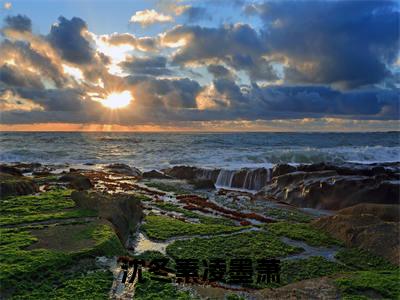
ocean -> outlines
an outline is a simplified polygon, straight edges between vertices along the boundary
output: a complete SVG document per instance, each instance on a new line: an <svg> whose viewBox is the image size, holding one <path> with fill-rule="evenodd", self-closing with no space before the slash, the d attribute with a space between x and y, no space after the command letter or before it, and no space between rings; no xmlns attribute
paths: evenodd
<svg viewBox="0 0 400 300"><path fill-rule="evenodd" d="M400 132L352 133L172 133L129 133L35 132L1 132L0 137L0 162L35 162L55 164L63 163L74 164L92 163L97 164L124 163L137 167L143 170L160 169L177 165L188 165L209 168L220 168L231 170L246 168L270 167L278 163L296 164L326 162L339 163L348 162L367 163L400 161Z"/></svg>

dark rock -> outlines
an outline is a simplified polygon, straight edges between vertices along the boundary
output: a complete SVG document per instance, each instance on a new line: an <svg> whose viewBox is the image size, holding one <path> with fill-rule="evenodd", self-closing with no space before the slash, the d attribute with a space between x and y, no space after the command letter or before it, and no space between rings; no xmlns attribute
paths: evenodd
<svg viewBox="0 0 400 300"><path fill-rule="evenodd" d="M174 178L181 179L186 179L188 180L195 179L198 168L194 167L186 166L174 166L174 167L162 170L164 173Z"/></svg>
<svg viewBox="0 0 400 300"><path fill-rule="evenodd" d="M190 181L189 181L195 188L196 189L215 189L215 186L213 181L209 179L194 179Z"/></svg>
<svg viewBox="0 0 400 300"><path fill-rule="evenodd" d="M28 178L21 176L15 176L8 174L4 173L0 173L0 198L4 198L10 196L15 196L32 194L38 192L39 190L38 186L34 182Z"/></svg>
<svg viewBox="0 0 400 300"><path fill-rule="evenodd" d="M19 170L23 173L30 173L34 171L36 169L42 166L40 163L17 163L12 165Z"/></svg>
<svg viewBox="0 0 400 300"><path fill-rule="evenodd" d="M344 242L347 246L354 247L359 247L384 257L393 263L399 265L400 259L399 226L399 222L385 222L376 216L367 214L361 214L349 215L339 214L337 215L320 218L312 223L315 227L325 231L334 237Z"/></svg>
<svg viewBox="0 0 400 300"><path fill-rule="evenodd" d="M12 166L4 165L0 165L0 172L2 173L9 174L15 176L22 176L22 172L18 169Z"/></svg>
<svg viewBox="0 0 400 300"><path fill-rule="evenodd" d="M171 177L159 171L155 170L150 170L152 171L144 172L143 174L143 178L152 179L171 179Z"/></svg>
<svg viewBox="0 0 400 300"><path fill-rule="evenodd" d="M233 188L251 190L260 190L269 182L270 178L270 170L263 168L258 168L256 169L242 169L234 172L232 179L231 186L229 187Z"/></svg>
<svg viewBox="0 0 400 300"><path fill-rule="evenodd" d="M300 207L307 207L334 210L336 210L362 203L397 204L399 201L400 193L399 182L386 181L384 176L376 176L372 177L364 176L348 176L338 175L336 171L332 170L330 171L302 172L295 172L273 178L272 183L264 188L265 195Z"/></svg>
<svg viewBox="0 0 400 300"><path fill-rule="evenodd" d="M93 186L89 178L79 173L69 173L64 175L59 178L59 181L64 182L68 182L72 188L79 190L84 190L91 189Z"/></svg>
<svg viewBox="0 0 400 300"><path fill-rule="evenodd" d="M162 170L164 173L174 178L180 179L193 180L197 179L202 180L210 180L214 182L215 183L221 170L219 169L208 169L189 166L174 166L174 167Z"/></svg>
<svg viewBox="0 0 400 300"><path fill-rule="evenodd" d="M134 167L131 167L125 164L115 163L116 164L111 164L106 166L105 168L109 171L116 174L126 175L129 176L140 177L142 176L142 172L138 169Z"/></svg>
<svg viewBox="0 0 400 300"><path fill-rule="evenodd" d="M316 164L306 165L301 165L297 167L297 171L310 172L332 170L336 171L340 175L345 175L352 176L350 175L364 176L374 176L383 174L387 174L389 176L395 173L397 169L394 165L386 166L385 164L379 165L374 164L372 165L348 163L337 165L326 163L320 163Z"/></svg>
<svg viewBox="0 0 400 300"><path fill-rule="evenodd" d="M398 205L383 204L365 203L361 203L350 207L339 210L336 214L347 215L372 215L377 217L383 221L392 222L400 222L400 206Z"/></svg>
<svg viewBox="0 0 400 300"><path fill-rule="evenodd" d="M121 242L125 245L130 234L132 234L143 217L141 205L141 201L133 195L121 194L108 195L95 192L90 193L84 192L76 192L76 191L71 194L72 199L76 203L78 207L85 209L90 209L98 211L99 216L107 220L112 223Z"/></svg>
<svg viewBox="0 0 400 300"><path fill-rule="evenodd" d="M285 174L294 172L296 171L296 167L286 164L278 164L274 166L272 170L272 177L280 176Z"/></svg>
<svg viewBox="0 0 400 300"><path fill-rule="evenodd" d="M38 167L40 168L35 168L32 173L33 175L38 176L47 176L51 175L51 171L55 169L44 167Z"/></svg>

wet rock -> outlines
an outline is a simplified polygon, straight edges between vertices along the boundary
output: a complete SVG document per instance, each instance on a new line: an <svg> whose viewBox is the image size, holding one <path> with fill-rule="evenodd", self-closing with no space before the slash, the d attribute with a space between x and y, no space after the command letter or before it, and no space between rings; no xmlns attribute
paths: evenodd
<svg viewBox="0 0 400 300"><path fill-rule="evenodd" d="M317 208L321 209L336 210L362 203L397 204L399 200L400 194L399 183L386 180L387 176L373 176L373 177L354 175L348 176L338 174L336 170L325 170L327 171L296 172L274 177L270 185L264 187L264 194L268 197L301 207Z"/></svg>
<svg viewBox="0 0 400 300"><path fill-rule="evenodd" d="M220 173L220 169L208 169L189 166L174 166L174 167L162 170L164 173L174 178L181 179L192 180L196 179L205 180L210 180L214 182L216 182L219 174Z"/></svg>
<svg viewBox="0 0 400 300"><path fill-rule="evenodd" d="M4 165L0 165L0 172L2 173L9 174L15 176L22 176L22 172L18 169L12 166Z"/></svg>
<svg viewBox="0 0 400 300"><path fill-rule="evenodd" d="M90 189L94 186L93 185L89 178L79 173L69 173L64 175L59 178L59 181L64 182L68 182L72 188L76 189L77 190L86 190Z"/></svg>
<svg viewBox="0 0 400 300"><path fill-rule="evenodd" d="M242 169L237 171L233 171L232 179L228 180L230 183L229 187L238 189L251 190L257 191L263 188L270 180L270 170L263 168L258 168L256 169ZM218 182L220 177L219 176L216 185L219 186Z"/></svg>
<svg viewBox="0 0 400 300"><path fill-rule="evenodd" d="M213 181L209 179L193 179L195 180L191 180L190 183L191 184L196 188L194 189L215 189L215 186Z"/></svg>
<svg viewBox="0 0 400 300"><path fill-rule="evenodd" d="M150 179L171 179L171 177L159 171L155 170L150 170L152 171L144 172L143 174L143 178Z"/></svg>
<svg viewBox="0 0 400 300"><path fill-rule="evenodd" d="M108 195L95 192L90 193L86 192L78 192L76 191L71 194L71 197L78 207L85 209L89 209L96 210L101 218L105 219L112 223L120 240L125 245L129 235L135 231L138 224L141 220L143 215L141 205L141 201L133 195L121 194Z"/></svg>
<svg viewBox="0 0 400 300"><path fill-rule="evenodd" d="M288 173L291 173L296 171L296 167L286 164L278 164L274 166L272 172L272 177L274 177L284 175Z"/></svg>
<svg viewBox="0 0 400 300"><path fill-rule="evenodd" d="M0 198L4 198L10 196L15 196L32 194L38 192L39 188L33 181L28 178L21 176L15 176L8 174L4 173L0 173Z"/></svg>
<svg viewBox="0 0 400 300"><path fill-rule="evenodd" d="M105 168L110 172L117 174L125 175L129 176L140 177L142 176L142 172L138 169L134 167L131 167L125 164L115 163L116 164L111 164L106 166Z"/></svg>
<svg viewBox="0 0 400 300"><path fill-rule="evenodd" d="M32 172L32 175L39 176L47 176L51 175L51 171L55 170L54 169L46 167L37 167L39 168L35 168Z"/></svg>
<svg viewBox="0 0 400 300"><path fill-rule="evenodd" d="M195 179L198 168L194 167L186 166L174 166L174 167L162 170L164 173L174 178L181 179L189 179L187 180Z"/></svg>
<svg viewBox="0 0 400 300"><path fill-rule="evenodd" d="M19 170L23 173L30 173L32 172L36 169L41 167L42 165L39 163L17 163L12 165Z"/></svg>
<svg viewBox="0 0 400 300"><path fill-rule="evenodd" d="M335 165L327 163L320 163L316 164L306 165L301 165L297 167L297 171L310 172L323 171L332 170L336 171L340 175L345 175L352 176L350 175L359 176L373 176L385 174L389 176L399 171L398 164L371 164L371 165L351 163L346 163L338 165Z"/></svg>
<svg viewBox="0 0 400 300"><path fill-rule="evenodd" d="M368 214L356 214L352 215L342 214L337 214L337 215L321 218L313 222L312 225L320 229L325 231L334 237L344 242L347 246L354 247L359 247L363 249L368 250L380 256L384 257L393 263L399 265L400 261L400 243L398 238L400 235L399 226L399 222L387 222L382 220L376 216Z"/></svg>

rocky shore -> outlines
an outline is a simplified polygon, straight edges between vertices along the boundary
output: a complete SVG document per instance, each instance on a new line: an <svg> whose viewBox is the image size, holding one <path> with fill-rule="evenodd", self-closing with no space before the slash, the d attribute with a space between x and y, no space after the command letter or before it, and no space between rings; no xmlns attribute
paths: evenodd
<svg viewBox="0 0 400 300"><path fill-rule="evenodd" d="M342 297L371 297L391 298L400 296L400 290L394 287L399 270L400 260L399 231L400 163L372 164L314 164L293 166L280 163L271 168L233 170L207 169L190 166L175 166L169 169L145 171L123 164L70 166L66 165L44 165L37 163L0 164L1 238L2 246L0 254L5 259L0 271L2 284L1 291L2 298L39 299L51 290L54 297L78 298L80 296L69 288L75 284L82 293L88 293L98 298L129 299L150 299L152 294L164 295L162 299L205 299L215 297L221 299L283 299L295 289L299 291L297 299L334 299ZM186 258L190 255L205 259L221 253L228 258L245 255L254 258L265 256L282 259L281 284L252 286L237 290L223 284L206 286L158 285L150 279L132 286L120 284L121 271L117 263L117 256L149 257L158 256L169 259ZM55 278L58 271L66 273L63 284ZM377 281L372 286L364 283L370 281Z"/></svg>

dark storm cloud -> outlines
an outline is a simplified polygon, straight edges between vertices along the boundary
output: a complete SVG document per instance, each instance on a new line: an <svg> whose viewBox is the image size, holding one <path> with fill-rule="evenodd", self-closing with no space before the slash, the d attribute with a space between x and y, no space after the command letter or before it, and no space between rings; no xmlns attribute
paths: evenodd
<svg viewBox="0 0 400 300"><path fill-rule="evenodd" d="M196 95L200 92L201 88L198 82L188 78L178 79L159 79L149 76L128 76L127 81L133 88L138 105L150 107L155 110L162 108L164 108L172 110L182 108L196 108Z"/></svg>
<svg viewBox="0 0 400 300"><path fill-rule="evenodd" d="M224 62L237 70L243 70L247 72L252 80L274 80L278 78L269 62L259 57L268 50L257 32L250 26L246 24L238 24L234 25L228 25L218 28L206 28L198 26L178 26L167 33L164 39L167 42L176 42L183 38L188 39L186 45L180 49L180 51L174 55L172 63L183 65L192 62L200 62L207 63L208 60L218 60Z"/></svg>
<svg viewBox="0 0 400 300"><path fill-rule="evenodd" d="M0 67L0 82L8 86L27 87L40 89L44 88L39 76L36 74L28 71L22 72L16 68L11 65L6 64Z"/></svg>
<svg viewBox="0 0 400 300"><path fill-rule="evenodd" d="M188 22L191 23L207 19L208 20L212 20L212 16L208 13L207 9L203 7L197 7L191 6L189 7L188 7L184 10L183 15L186 17Z"/></svg>
<svg viewBox="0 0 400 300"><path fill-rule="evenodd" d="M328 87L318 86L297 86L293 87L285 86L277 86L262 88L254 86L250 96L258 101L265 111L284 112L295 112L306 117L310 114L319 114L323 116L352 116L357 119L358 118L370 117L380 119L397 119L399 112L399 90L385 90L379 89L365 90L361 90L349 92L341 92Z"/></svg>
<svg viewBox="0 0 400 300"><path fill-rule="evenodd" d="M247 24L236 24L238 25L227 26L219 28L208 28L197 26L178 26L166 33L165 40L177 41L187 36L191 36L190 40L173 58L173 62L180 64L201 60L216 58L224 60L229 56L238 56L244 53L248 55L258 55L262 52L263 46L256 31Z"/></svg>
<svg viewBox="0 0 400 300"><path fill-rule="evenodd" d="M207 66L207 70L215 77L213 78L228 78L228 79L233 77L231 72L228 69L221 65L212 64Z"/></svg>
<svg viewBox="0 0 400 300"><path fill-rule="evenodd" d="M286 56L290 61L285 73L286 81L298 83L336 84L344 88L354 88L359 86L378 83L384 80L390 74L389 65L393 63L397 57L399 46L399 2L383 1L299 1L286 2L268 2L256 8L265 24L262 38L268 48L268 52Z"/></svg>
<svg viewBox="0 0 400 300"><path fill-rule="evenodd" d="M27 16L23 15L18 15L14 16L7 16L4 21L5 21L5 28L12 29L19 31L29 31L29 33L32 29L32 23L30 19Z"/></svg>
<svg viewBox="0 0 400 300"><path fill-rule="evenodd" d="M62 111L73 112L82 110L82 105L85 95L83 91L78 89L52 89L44 90L25 88L20 88L15 91L23 98L30 99L34 102L44 107L46 111Z"/></svg>
<svg viewBox="0 0 400 300"><path fill-rule="evenodd" d="M166 57L160 56L154 57L148 57L142 58L136 57L132 57L126 61L125 61L120 64L123 69L131 74L144 75L154 75L152 76L168 75L172 72L166 67L167 61Z"/></svg>
<svg viewBox="0 0 400 300"><path fill-rule="evenodd" d="M87 29L87 25L81 18L74 17L70 20L60 16L57 24L52 25L51 30L48 36L48 39L52 46L59 51L63 59L76 64L87 64L92 62L94 53L89 41L82 35L83 31Z"/></svg>

